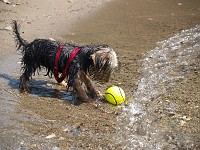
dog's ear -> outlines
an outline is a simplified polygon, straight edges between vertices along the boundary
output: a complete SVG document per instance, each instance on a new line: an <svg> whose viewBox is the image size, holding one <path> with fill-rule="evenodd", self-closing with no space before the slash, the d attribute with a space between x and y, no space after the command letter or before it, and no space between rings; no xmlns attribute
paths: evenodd
<svg viewBox="0 0 200 150"><path fill-rule="evenodd" d="M104 50L101 50L96 52L91 55L91 56L93 63L94 66L97 70L108 65L108 67L112 68L112 69L118 66L118 62L116 54L112 49L108 49Z"/></svg>
<svg viewBox="0 0 200 150"><path fill-rule="evenodd" d="M107 56L107 52L105 52L101 50L102 51L98 51L91 55L91 56L95 70L98 71L99 71L103 68L101 67L104 67L108 60Z"/></svg>
<svg viewBox="0 0 200 150"><path fill-rule="evenodd" d="M91 56L94 66L96 66L96 56L97 55L93 54Z"/></svg>
<svg viewBox="0 0 200 150"><path fill-rule="evenodd" d="M118 62L117 57L114 51L110 48L105 48L107 49L104 49L97 51L92 54L91 55L92 64L90 68L89 69L89 73L93 78L94 79L103 82L108 82L110 77L111 73L116 66L117 68Z"/></svg>

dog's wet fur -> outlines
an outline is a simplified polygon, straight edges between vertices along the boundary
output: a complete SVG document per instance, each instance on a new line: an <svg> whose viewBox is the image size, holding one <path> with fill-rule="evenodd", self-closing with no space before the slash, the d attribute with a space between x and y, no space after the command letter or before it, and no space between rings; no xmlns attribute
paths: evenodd
<svg viewBox="0 0 200 150"><path fill-rule="evenodd" d="M76 92L79 99L83 102L90 102L100 97L101 94L95 89L94 85L91 80L92 79L99 81L103 83L109 81L112 72L114 68L118 66L117 56L114 50L107 45L78 45L70 43L64 43L64 47L61 53L58 63L58 72L62 73L65 68L66 64L68 61L70 55L75 48L79 47L81 49L74 58L70 65L69 71L67 76L65 80L67 81L67 88L72 87ZM21 36L19 32L19 26L16 21L13 21L13 26L14 34L16 38L16 42L18 47L17 49L20 50L23 56L21 61L22 63L22 68L23 72L20 77L20 90L23 92L29 92L28 88L27 83L36 71L40 71L42 67L45 67L47 71L47 75L52 78L54 71L54 64L56 56L56 53L59 48L61 44L60 42L48 39L36 39L31 42L24 40ZM82 86L83 82L87 88L86 92Z"/></svg>

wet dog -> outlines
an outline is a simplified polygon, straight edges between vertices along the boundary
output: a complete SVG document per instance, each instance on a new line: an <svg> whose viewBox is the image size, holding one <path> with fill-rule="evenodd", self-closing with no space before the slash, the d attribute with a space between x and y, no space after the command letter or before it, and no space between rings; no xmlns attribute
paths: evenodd
<svg viewBox="0 0 200 150"><path fill-rule="evenodd" d="M25 92L29 91L27 83L36 71L41 71L41 68L46 68L47 74L50 77L54 76L57 82L61 82L66 79L68 90L70 86L75 90L79 99L84 102L92 101L100 96L100 93L95 89L94 85L91 80L92 79L99 81L103 83L109 81L111 74L113 70L118 64L117 56L113 49L106 45L78 45L70 43L60 43L60 42L47 39L36 39L31 42L24 40L21 36L19 32L19 26L16 21L13 21L13 28L18 48L17 49L21 51L22 55L22 68L23 72L20 78L20 87L21 91ZM82 86L83 82L86 85L86 91Z"/></svg>

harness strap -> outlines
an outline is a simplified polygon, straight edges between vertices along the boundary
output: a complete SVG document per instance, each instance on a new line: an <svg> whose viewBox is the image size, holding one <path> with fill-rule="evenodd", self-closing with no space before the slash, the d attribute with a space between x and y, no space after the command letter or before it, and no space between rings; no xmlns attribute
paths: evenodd
<svg viewBox="0 0 200 150"><path fill-rule="evenodd" d="M66 64L65 68L59 78L58 65L58 63L62 49L64 48L64 44L62 44L59 48L57 52L56 53L55 61L54 66L54 75L57 82L59 83L63 81L67 75L70 67L70 65L76 55L81 49L80 47L74 49L70 55L70 56L67 63Z"/></svg>

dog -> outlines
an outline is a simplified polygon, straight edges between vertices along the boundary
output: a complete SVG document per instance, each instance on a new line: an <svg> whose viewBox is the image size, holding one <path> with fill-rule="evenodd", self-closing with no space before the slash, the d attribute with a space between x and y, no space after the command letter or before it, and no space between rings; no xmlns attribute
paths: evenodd
<svg viewBox="0 0 200 150"><path fill-rule="evenodd" d="M21 61L22 65L21 69L23 72L20 77L20 83L19 87L22 92L29 92L29 87L28 89L27 83L30 79L34 75L36 71L40 72L42 68L46 68L47 74L50 78L54 75L54 76L58 83L62 82L63 80L67 80L67 89L72 88L77 94L78 98L83 102L88 102L93 101L102 95L96 90L94 85L91 79L98 81L102 83L108 82L113 71L118 65L118 59L116 54L114 50L107 45L93 45L95 44L87 45L81 45L70 43L60 43L60 42L48 39L36 39L30 42L22 38L19 32L19 26L15 20L13 22L13 31L15 36L17 49L21 51L22 55L22 59ZM86 89L83 88L82 84L85 84Z"/></svg>

